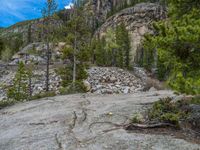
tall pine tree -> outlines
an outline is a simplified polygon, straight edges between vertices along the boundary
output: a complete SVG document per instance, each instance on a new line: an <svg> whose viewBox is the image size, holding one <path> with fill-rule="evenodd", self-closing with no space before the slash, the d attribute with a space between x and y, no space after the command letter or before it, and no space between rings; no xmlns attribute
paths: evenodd
<svg viewBox="0 0 200 150"><path fill-rule="evenodd" d="M66 41L67 45L64 50L64 54L63 58L65 59L69 59L72 62L73 66L72 83L74 88L77 80L77 74L78 70L77 69L77 65L80 67L84 67L84 66L83 62L88 60L88 54L89 56L88 47L90 40L90 34L89 30L84 13L83 12L82 2L78 0L75 0L74 2L74 6L71 8L72 12L71 17L66 26L66 30L67 34ZM80 68L79 68L79 70L85 70Z"/></svg>
<svg viewBox="0 0 200 150"><path fill-rule="evenodd" d="M46 44L46 60L47 58L46 67L46 91L49 91L49 73L50 57L51 53L50 46L50 42L54 41L53 40L53 27L52 23L51 23L54 18L55 13L57 9L57 4L55 0L48 0L46 1L46 5L43 9L42 11L43 19L43 23L44 21L42 28L43 26L44 41Z"/></svg>
<svg viewBox="0 0 200 150"><path fill-rule="evenodd" d="M130 41L128 31L127 31L125 26L123 23L119 25L116 28L116 42L118 46L117 57L117 66L123 68L123 67L128 68L130 67Z"/></svg>

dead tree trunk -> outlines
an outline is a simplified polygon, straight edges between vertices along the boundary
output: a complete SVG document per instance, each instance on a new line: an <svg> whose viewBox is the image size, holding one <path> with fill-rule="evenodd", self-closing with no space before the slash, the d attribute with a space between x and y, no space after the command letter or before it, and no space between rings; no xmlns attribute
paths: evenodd
<svg viewBox="0 0 200 150"><path fill-rule="evenodd" d="M48 93L49 89L49 70L50 56L50 50L49 43L47 40L47 52L46 57L47 55L46 69L46 90Z"/></svg>

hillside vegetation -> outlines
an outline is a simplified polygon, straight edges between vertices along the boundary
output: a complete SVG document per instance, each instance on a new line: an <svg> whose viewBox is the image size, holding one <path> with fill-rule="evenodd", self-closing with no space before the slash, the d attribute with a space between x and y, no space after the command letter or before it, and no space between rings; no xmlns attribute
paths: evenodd
<svg viewBox="0 0 200 150"><path fill-rule="evenodd" d="M64 64L62 68L57 68L56 73L60 75L62 79L62 87L61 91L66 91L70 94L69 89L73 93L85 91L83 80L87 79L87 73L85 70L91 65L107 67L118 67L123 69L132 70L135 65L139 66L144 67L156 77L161 80L167 83L168 86L180 93L193 94L200 94L200 43L200 21L199 17L200 13L199 5L198 1L184 0L175 1L169 0L158 1L154 0L150 1L146 0L130 1L116 1L108 2L100 1L103 7L105 3L112 7L106 8L110 15L128 7L132 7L137 3L145 2L154 2L158 3L168 10L168 14L167 19L148 24L149 31L145 36L143 42L140 46L139 50L141 56L136 65L130 61L133 56L131 54L131 40L137 40L130 37L130 31L128 31L125 20L114 26L110 26L103 35L98 35L96 32L99 26L99 19L94 19L94 17L100 18L97 14L97 10L87 11L88 7L92 7L90 1L81 1L77 0L74 7L70 10L57 13L56 1L47 1L51 7L44 8L43 18L35 21L30 21L19 23L9 29L23 28L22 33L18 32L11 32L7 37L0 37L0 55L2 60L9 62L13 55L20 50L22 46L35 42L35 38L39 41L45 43L44 53L46 62L45 91L49 93L49 66L52 61L52 50L51 45L62 41L67 45L59 52L61 56L58 60ZM7 91L14 91L21 88L22 79L21 76L27 76L27 73L31 74L32 70L25 70L20 72L22 64L20 63L17 74L14 81L19 80ZM149 3L145 3L132 8L142 9L137 13L142 13L143 9L149 6ZM26 86L31 91L31 77L27 79ZM25 88L22 92L18 92L19 98L28 90ZM30 99L31 93L25 98ZM24 30L23 25L26 25L27 30ZM133 20L130 24L135 23ZM16 99L12 95L12 99Z"/></svg>
<svg viewBox="0 0 200 150"><path fill-rule="evenodd" d="M141 64L148 69L155 67L157 70L158 78L162 80L167 80L169 86L178 91L183 93L192 94L200 94L200 31L200 21L199 17L200 13L200 5L198 1L190 0L186 0L172 1L172 0L168 2L169 12L169 18L166 20L154 23L154 35L150 34L146 36L144 43L144 53L142 61L141 59Z"/></svg>

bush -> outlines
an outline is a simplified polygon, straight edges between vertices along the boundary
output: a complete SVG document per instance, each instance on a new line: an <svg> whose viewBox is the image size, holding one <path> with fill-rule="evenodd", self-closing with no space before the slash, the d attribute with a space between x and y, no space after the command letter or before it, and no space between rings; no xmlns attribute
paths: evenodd
<svg viewBox="0 0 200 150"><path fill-rule="evenodd" d="M175 102L172 101L172 98L168 97L166 98L160 99L160 100L154 103L152 108L150 110L148 116L150 120L155 120L167 123L171 123L177 126L179 126L179 120L186 117L188 114L188 112L187 112L182 109L183 105L184 106L189 104L183 100Z"/></svg>
<svg viewBox="0 0 200 150"><path fill-rule="evenodd" d="M143 119L143 116L140 114L134 114L134 115L131 120L132 123L142 123Z"/></svg>
<svg viewBox="0 0 200 150"><path fill-rule="evenodd" d="M61 88L60 90L60 94L63 95L71 94L80 93L85 93L86 92L86 88L83 83L82 81L78 81L74 83L74 86L72 82L68 87Z"/></svg>
<svg viewBox="0 0 200 150"><path fill-rule="evenodd" d="M1 101L0 102L0 109L4 108L5 107L10 106L16 103L16 101L14 100L3 100Z"/></svg>

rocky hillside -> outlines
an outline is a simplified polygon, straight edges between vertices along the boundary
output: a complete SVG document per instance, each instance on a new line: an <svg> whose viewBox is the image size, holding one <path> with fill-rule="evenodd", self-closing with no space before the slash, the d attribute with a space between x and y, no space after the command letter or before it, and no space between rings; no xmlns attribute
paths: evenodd
<svg viewBox="0 0 200 150"><path fill-rule="evenodd" d="M86 85L87 91L88 93L109 94L114 94L125 93L123 94L134 93L139 91L143 91L143 90L145 86L145 79L142 80L134 75L134 73L121 69L117 68L101 67L93 67L87 70L88 74L88 78L84 82L85 87ZM2 99L6 99L6 94L7 88L11 86L13 83L13 81L16 71L15 72L16 67L11 65L9 69L9 67L5 68L0 68L1 69L0 74L0 102ZM45 91L45 72L44 70L45 66L36 66L33 68L32 87L32 92L33 96L41 93ZM54 70L58 67L56 65L52 65L50 71L50 91L52 91L56 93L56 94L60 94L60 90L62 87L61 83L62 81L60 75Z"/></svg>
<svg viewBox="0 0 200 150"><path fill-rule="evenodd" d="M29 38L32 40L28 42L36 42L41 41L42 37L41 31L41 27L43 23L43 19L35 19L37 20L32 20L28 21L20 22L14 25L7 28L4 28L0 34L0 37L4 37L4 38L13 36L14 35L21 35L25 46L28 41L28 37ZM61 20L52 20L51 23L58 27L62 25L63 21Z"/></svg>
<svg viewBox="0 0 200 150"><path fill-rule="evenodd" d="M109 16L114 13L115 13L120 10L124 8L126 8L132 6L137 3L146 1L144 0L89 0L87 4L86 5L87 8L92 8L93 13L95 16L95 17L100 24L105 22L108 16ZM155 0L154 0L155 2L157 1Z"/></svg>
<svg viewBox="0 0 200 150"><path fill-rule="evenodd" d="M124 23L126 27L129 32L131 44L131 54L132 62L137 61L138 57L141 55L141 51L137 51L140 47L141 42L145 34L148 33L152 32L152 22L164 19L166 18L166 10L161 5L153 3L141 3L134 6L123 10L119 12L107 19L103 25L96 31L96 35L98 35L103 36L109 27L110 28L114 28L118 25L122 23Z"/></svg>
<svg viewBox="0 0 200 150"><path fill-rule="evenodd" d="M131 46L131 59L133 64L138 58L139 60L141 55L141 51L138 51L141 42L145 33L152 32L151 27L151 22L159 20L166 18L166 10L160 5L156 3L141 3L134 6L135 7L128 7L138 2L134 0L89 0L84 7L85 11L88 16L88 24L90 21L90 25L99 24L93 28L95 29L99 26L98 30L96 30L96 35L103 36L108 28L113 28L121 23L125 24L130 36ZM40 42L42 38L41 27L43 23L43 19L35 19L37 20L32 20L18 23L10 27L2 29L0 32L0 37L10 37L14 38L16 36L21 39L22 39L24 48L28 44L34 42ZM57 13L60 19L56 20L52 20L52 24L53 24L58 28L62 26L63 22L69 19L70 10L64 10ZM111 11L115 14L107 19L108 15ZM130 8L120 10L127 7ZM114 9L117 12L113 12Z"/></svg>

